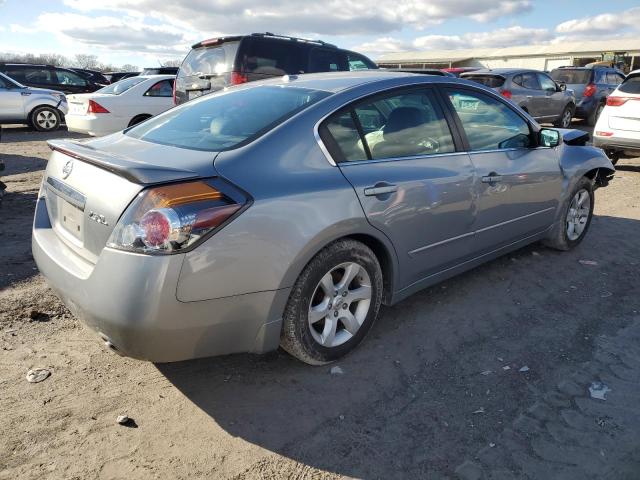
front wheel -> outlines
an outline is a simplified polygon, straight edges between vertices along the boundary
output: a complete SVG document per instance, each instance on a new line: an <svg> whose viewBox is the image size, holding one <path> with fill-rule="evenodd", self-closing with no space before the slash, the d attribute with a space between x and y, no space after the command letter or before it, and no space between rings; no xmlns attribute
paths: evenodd
<svg viewBox="0 0 640 480"><path fill-rule="evenodd" d="M42 106L33 110L30 117L30 122L36 130L44 132L54 131L60 126L61 118L57 109L47 106Z"/></svg>
<svg viewBox="0 0 640 480"><path fill-rule="evenodd" d="M284 313L281 340L282 348L303 362L314 365L321 365L337 360L355 348L363 339L377 317L382 299L383 279L380 265L374 253L362 243L348 239L337 241L325 248L314 257L301 273L292 290Z"/></svg>
<svg viewBox="0 0 640 480"><path fill-rule="evenodd" d="M549 247L564 251L572 249L580 243L584 238L588 230L593 216L594 200L593 185L591 180L583 176L577 183L572 192L565 201L560 219L554 226L549 236L544 243Z"/></svg>

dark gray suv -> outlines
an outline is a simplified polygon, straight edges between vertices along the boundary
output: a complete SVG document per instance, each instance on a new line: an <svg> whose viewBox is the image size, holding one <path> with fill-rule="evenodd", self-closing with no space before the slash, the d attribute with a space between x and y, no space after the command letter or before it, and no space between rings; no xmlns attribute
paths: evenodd
<svg viewBox="0 0 640 480"><path fill-rule="evenodd" d="M502 69L480 70L469 73L462 74L461 78L474 81L494 89L507 98L511 100L540 122L551 122L558 127L567 128L571 125L576 106L575 95L562 84L557 84L550 76L543 72L535 70L507 68Z"/></svg>
<svg viewBox="0 0 640 480"><path fill-rule="evenodd" d="M176 105L204 94L219 90L227 86L287 75L296 75L305 73L378 69L377 65L367 57L358 53L342 49L319 40L310 40L267 33L254 33L249 35L215 38L202 41L194 45L179 68L175 84L174 101Z"/></svg>

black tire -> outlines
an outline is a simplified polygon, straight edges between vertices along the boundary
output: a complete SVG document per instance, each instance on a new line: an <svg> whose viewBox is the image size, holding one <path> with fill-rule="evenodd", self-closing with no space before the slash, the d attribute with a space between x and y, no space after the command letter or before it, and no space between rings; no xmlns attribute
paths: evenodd
<svg viewBox="0 0 640 480"><path fill-rule="evenodd" d="M620 158L620 152L615 150L605 150L605 153L610 160L613 165L616 165Z"/></svg>
<svg viewBox="0 0 640 480"><path fill-rule="evenodd" d="M143 115L139 115L135 116L130 122L129 121L128 128L133 126L147 119L151 118L151 115L147 115L145 114Z"/></svg>
<svg viewBox="0 0 640 480"><path fill-rule="evenodd" d="M382 299L383 289L383 278L380 265L375 255L366 245L352 239L343 239L335 242L324 248L307 264L294 285L284 312L280 344L283 349L303 362L313 365L323 365L339 359L354 349L364 338L373 324L378 314ZM363 268L368 275L371 285L371 298L366 316L355 334L347 342L331 347L323 346L315 339L311 331L312 327L308 321L310 305L322 278L338 266L348 262L352 262Z"/></svg>
<svg viewBox="0 0 640 480"><path fill-rule="evenodd" d="M55 131L60 127L61 121L61 117L60 113L56 108L49 106L41 106L34 109L29 116L29 122L32 127L38 131L45 132Z"/></svg>
<svg viewBox="0 0 640 480"><path fill-rule="evenodd" d="M573 117L574 110L571 105L567 105L564 109L559 119L554 122L554 126L561 128L568 128L571 126L571 122Z"/></svg>
<svg viewBox="0 0 640 480"><path fill-rule="evenodd" d="M589 116L587 120L589 126L595 126L599 117L603 110L605 106L604 103L600 103L593 112Z"/></svg>
<svg viewBox="0 0 640 480"><path fill-rule="evenodd" d="M583 240L587 233L592 219L594 204L593 181L586 177L582 177L575 186L564 202L558 219L548 237L542 242L548 247L562 251L567 251L574 248ZM590 202L588 217L584 229L577 238L573 239L569 238L567 217L573 200L577 193L584 189L588 193Z"/></svg>

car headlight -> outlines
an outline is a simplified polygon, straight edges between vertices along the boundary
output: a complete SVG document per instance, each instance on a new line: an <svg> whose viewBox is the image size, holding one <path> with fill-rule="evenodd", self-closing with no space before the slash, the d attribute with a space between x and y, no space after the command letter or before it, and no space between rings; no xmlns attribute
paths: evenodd
<svg viewBox="0 0 640 480"><path fill-rule="evenodd" d="M115 227L107 243L108 247L141 253L156 254L178 253L192 248L224 226L250 203L248 196L238 189L219 179L209 179L172 184L150 188L140 192L127 209Z"/></svg>

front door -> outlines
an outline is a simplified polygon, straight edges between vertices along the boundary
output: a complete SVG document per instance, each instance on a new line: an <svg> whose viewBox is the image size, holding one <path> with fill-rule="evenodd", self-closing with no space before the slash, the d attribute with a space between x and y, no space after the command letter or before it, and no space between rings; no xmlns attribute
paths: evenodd
<svg viewBox="0 0 640 480"><path fill-rule="evenodd" d="M475 204L477 212L473 229L475 233L472 248L476 254L483 254L543 231L553 223L562 186L562 177L556 150L536 146L528 122L512 107L500 98L466 87L447 87L445 96L456 113L460 130L465 134L464 140L476 172L475 187Z"/></svg>
<svg viewBox="0 0 640 480"><path fill-rule="evenodd" d="M11 120L23 120L25 116L24 107L24 100L25 96L22 94L27 94L28 90L23 88L19 88L14 84L0 77L0 122Z"/></svg>
<svg viewBox="0 0 640 480"><path fill-rule="evenodd" d="M473 223L472 200L474 171L468 155L457 151L453 138L436 97L427 86L385 95L379 95L359 102L329 118L321 129L331 138L340 161L339 166L358 196L369 222L391 239L399 259L402 276L398 288L404 288L423 278L461 262L469 256L469 242L472 236L471 228Z"/></svg>

